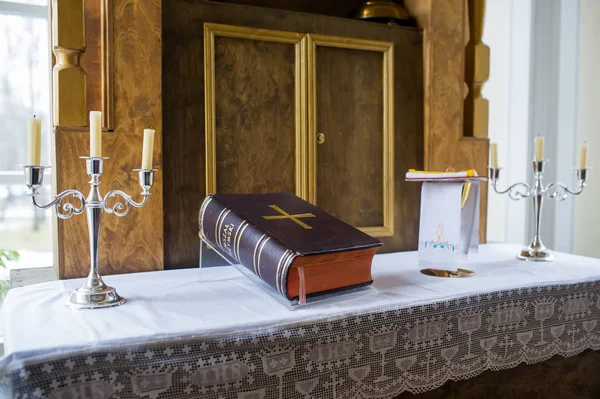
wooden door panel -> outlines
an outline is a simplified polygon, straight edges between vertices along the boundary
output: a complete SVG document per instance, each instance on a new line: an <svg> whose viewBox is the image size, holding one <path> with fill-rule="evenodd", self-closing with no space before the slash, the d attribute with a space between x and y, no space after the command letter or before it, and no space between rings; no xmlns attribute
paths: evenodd
<svg viewBox="0 0 600 399"><path fill-rule="evenodd" d="M305 157L304 106L305 90L303 49L304 35L291 32L271 31L217 24L205 24L205 51L207 55L205 60L206 94L210 109L206 121L207 142L206 151L206 193L261 193L281 191L289 191L305 197Z"/></svg>
<svg viewBox="0 0 600 399"><path fill-rule="evenodd" d="M315 204L350 224L376 237L387 237L394 235L394 160L393 151L394 139L393 112L393 44L389 42L320 35L308 35L309 127L309 197Z"/></svg>
<svg viewBox="0 0 600 399"><path fill-rule="evenodd" d="M359 227L383 225L383 165L382 161L383 143L383 102L382 67L383 57L381 53L357 50L318 46L316 53L316 92L317 134L323 134L325 141L321 144L317 144L316 166L316 202L318 206L352 225Z"/></svg>
<svg viewBox="0 0 600 399"><path fill-rule="evenodd" d="M294 76L294 50L293 45L234 38L216 38L215 43L215 61L216 167L217 171L216 190L221 193L254 193L280 191L295 191L295 171ZM264 62L265 58L271 62Z"/></svg>

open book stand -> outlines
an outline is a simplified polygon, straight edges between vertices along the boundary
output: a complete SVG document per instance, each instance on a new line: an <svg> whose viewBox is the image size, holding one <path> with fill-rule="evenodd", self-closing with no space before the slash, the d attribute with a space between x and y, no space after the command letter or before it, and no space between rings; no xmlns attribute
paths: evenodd
<svg viewBox="0 0 600 399"><path fill-rule="evenodd" d="M200 233L199 268L231 265L252 281L274 300L289 310L295 310L304 308L308 306L312 307L319 304L329 304L341 301L351 300L355 298L363 295L376 293L378 291L371 285L351 288L340 291L325 294L307 295L305 304L300 304L298 298L291 301L281 295L272 287L258 277L253 273L206 240ZM200 274L200 279L202 282L202 274Z"/></svg>

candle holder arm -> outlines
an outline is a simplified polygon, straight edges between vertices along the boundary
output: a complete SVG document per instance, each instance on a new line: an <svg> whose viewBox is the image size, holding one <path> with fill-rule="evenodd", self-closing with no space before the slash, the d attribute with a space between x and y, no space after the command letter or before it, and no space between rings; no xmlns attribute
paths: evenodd
<svg viewBox="0 0 600 399"><path fill-rule="evenodd" d="M146 203L150 194L149 192L142 193L143 197L142 202L136 202L131 196L120 190L112 190L106 194L103 203L103 208L106 212L110 214L114 214L119 217L126 216L129 212L132 206L138 208L143 207ZM121 196L123 200L118 201L112 206L108 205L108 200L117 196Z"/></svg>
<svg viewBox="0 0 600 399"><path fill-rule="evenodd" d="M497 180L492 180L492 186L495 192L499 194L503 194L508 193L509 197L514 200L519 200L523 198L527 198L531 196L531 188L528 184L520 182L510 185L507 189L503 190L499 190L497 187Z"/></svg>
<svg viewBox="0 0 600 399"><path fill-rule="evenodd" d="M559 201L563 201L568 198L569 194L574 195L578 195L582 193L585 185L581 180L577 189L573 190L570 189L565 185L561 183L557 182L550 183L546 188L546 194L548 198L553 199Z"/></svg>
<svg viewBox="0 0 600 399"><path fill-rule="evenodd" d="M42 209L46 209L52 206L54 206L58 217L62 219L67 219L75 215L82 214L85 210L85 196L76 190L66 190L57 195L52 201L46 204L41 204L36 201L37 192L32 195L32 201L35 207ZM61 205L62 201L68 196L72 196L76 198L80 201L80 206L74 206L71 202L67 202Z"/></svg>
<svg viewBox="0 0 600 399"><path fill-rule="evenodd" d="M146 204L149 195L151 195L150 191L153 185L154 179L154 173L158 170L154 169L136 169L133 171L138 173L139 184L142 189L142 194L143 198L141 202L136 202L131 196L120 190L113 190L107 193L103 202L103 208L107 213L122 217L128 214L132 206L138 208L142 207ZM117 201L112 207L108 205L108 200L116 196L120 196L125 201Z"/></svg>
<svg viewBox="0 0 600 399"><path fill-rule="evenodd" d="M590 168L576 168L577 189L572 190L562 183L556 182L551 183L546 187L545 191L548 198L553 199L558 201L562 201L566 199L569 194L574 195L578 195L582 193L586 185L588 170L589 172Z"/></svg>

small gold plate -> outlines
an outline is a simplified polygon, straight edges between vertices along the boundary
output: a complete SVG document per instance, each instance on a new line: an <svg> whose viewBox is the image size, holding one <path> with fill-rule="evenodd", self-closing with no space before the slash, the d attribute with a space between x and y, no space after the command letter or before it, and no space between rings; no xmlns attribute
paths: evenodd
<svg viewBox="0 0 600 399"><path fill-rule="evenodd" d="M430 268L425 269L421 269L421 273L430 276L445 278L464 278L474 276L475 272L465 269L458 268L456 271L436 269Z"/></svg>

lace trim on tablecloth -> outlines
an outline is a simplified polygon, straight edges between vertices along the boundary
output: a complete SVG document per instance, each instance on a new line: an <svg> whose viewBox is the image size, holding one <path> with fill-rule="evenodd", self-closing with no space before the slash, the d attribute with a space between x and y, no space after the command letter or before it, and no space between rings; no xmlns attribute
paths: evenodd
<svg viewBox="0 0 600 399"><path fill-rule="evenodd" d="M587 349L600 350L600 282L583 283L504 290L405 308L389 309L286 328L207 339L199 336L134 345L118 345L23 362L5 362L0 377L0 388L5 397L24 398L239 398L243 399L286 398L392 398L405 391L419 393L439 387L447 381L470 378L484 371L512 368L519 364L541 362L555 355L574 356Z"/></svg>

